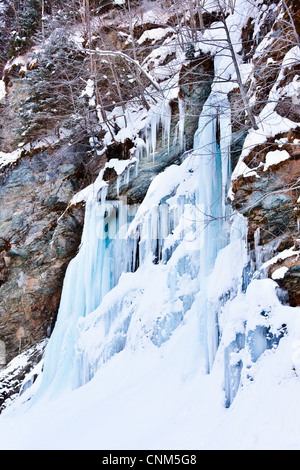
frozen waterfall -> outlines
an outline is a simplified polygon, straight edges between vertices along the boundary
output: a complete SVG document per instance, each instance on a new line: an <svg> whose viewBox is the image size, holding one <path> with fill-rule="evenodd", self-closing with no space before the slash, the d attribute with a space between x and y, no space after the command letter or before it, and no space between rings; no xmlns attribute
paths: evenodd
<svg viewBox="0 0 300 470"><path fill-rule="evenodd" d="M55 396L64 390L77 388L90 381L97 371L115 355L129 347L137 355L139 350L148 347L159 348L170 339L174 332L191 312L196 312L198 328L198 347L202 352L197 367L206 374L211 372L217 353L222 354L224 366L224 404L229 406L236 395L242 375L243 363L241 352L248 348L252 363L270 345L265 334L268 328L247 328L245 320L238 329L227 332L224 320L237 298L244 295L251 278L245 278L247 262L247 226L244 218L238 214L232 214L227 198L231 175L230 151L231 135L230 107L228 101L216 93L209 97L202 110L192 152L188 152L180 165L172 165L153 179L142 205L130 207L125 200L107 201L106 186L102 185L87 198L84 228L80 250L67 269L57 321L46 351L43 375L37 396L46 391Z"/></svg>
<svg viewBox="0 0 300 470"><path fill-rule="evenodd" d="M156 346L167 340L195 302L198 308L201 327L199 338L203 343L205 370L210 371L218 343L218 329L216 318L211 318L207 296L207 282L219 250L229 242L229 210L226 200L227 191L230 180L230 113L228 101L211 94L203 109L194 141L194 150L179 166L173 165L154 179L140 208L128 206L125 202L109 202L103 193L101 200L97 192L87 201L82 243L78 254L69 265L65 278L58 318L46 352L41 390L50 387L57 393L65 387L76 388L90 379L101 363L133 341L129 334L130 326L142 300L144 285L135 296L135 290L141 283L138 275L148 263L159 265L158 270L164 271L161 305L157 305L152 318L141 318L139 336L145 331L145 323L149 323L149 337ZM104 322L104 333L98 336L100 343L91 357L86 337L91 336L91 328ZM129 288L125 293L118 285L123 273L136 273ZM123 312L130 309L130 314L125 318ZM183 280L191 284L183 289ZM113 290L115 295L111 300L108 295Z"/></svg>
<svg viewBox="0 0 300 470"><path fill-rule="evenodd" d="M199 126L194 139L194 150L199 160L199 208L203 222L202 242L200 252L199 287L199 310L203 319L203 336L202 341L206 343L207 353L207 373L211 369L218 344L218 321L210 310L207 294L207 283L214 266L218 252L229 242L229 222L230 208L226 202L228 186L230 182L231 172L230 153L231 133L231 124L230 105L226 99L220 100L219 95L211 95L204 107L199 120Z"/></svg>

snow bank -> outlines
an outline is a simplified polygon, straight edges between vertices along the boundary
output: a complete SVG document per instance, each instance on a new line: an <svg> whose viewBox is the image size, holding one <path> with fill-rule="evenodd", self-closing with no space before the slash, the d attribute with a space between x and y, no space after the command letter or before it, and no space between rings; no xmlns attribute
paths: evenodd
<svg viewBox="0 0 300 470"><path fill-rule="evenodd" d="M14 163L20 158L21 154L21 149L17 149L12 152L8 153L2 152L0 150L0 168L2 168L10 164Z"/></svg>
<svg viewBox="0 0 300 470"><path fill-rule="evenodd" d="M300 330L298 309L282 307L276 298L272 281L267 285L258 281L247 293L247 302L239 298L231 309L237 316L235 324L233 316L227 326L236 331L238 319L246 318L245 308L251 318L252 313L258 316L262 307L274 309L273 322L276 327L286 321L289 326L289 332L274 349L267 350L244 374L242 385L230 409L225 409L222 375L223 361L222 346L219 350L210 375L203 374L198 362L202 353L198 342L199 328L196 308L189 312L186 319L167 342L157 348L149 343L137 355L135 350L125 349L104 365L94 379L82 387L52 400L46 398L31 408L30 402L25 404L21 413L17 410L4 413L0 419L0 449L32 449L36 450L61 449L92 449L129 450L136 449L259 450L299 450L300 430L299 426L300 418L299 402L300 382L295 370L299 370L300 360L299 334Z"/></svg>
<svg viewBox="0 0 300 470"><path fill-rule="evenodd" d="M274 165L276 165L290 158L290 156L288 152L284 150L277 150L275 151L267 152L266 159L264 166L264 171L265 171L270 167Z"/></svg>
<svg viewBox="0 0 300 470"><path fill-rule="evenodd" d="M273 280L276 280L284 278L285 275L289 269L289 268L284 266L282 267L277 269L273 272L271 277L272 277Z"/></svg>
<svg viewBox="0 0 300 470"><path fill-rule="evenodd" d="M6 94L6 89L5 84L3 80L0 80L0 101L1 101L5 98Z"/></svg>

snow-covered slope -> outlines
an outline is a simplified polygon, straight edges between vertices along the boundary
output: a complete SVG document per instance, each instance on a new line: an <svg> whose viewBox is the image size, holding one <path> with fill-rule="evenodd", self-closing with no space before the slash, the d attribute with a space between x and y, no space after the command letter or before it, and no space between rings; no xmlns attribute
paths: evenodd
<svg viewBox="0 0 300 470"><path fill-rule="evenodd" d="M299 381L291 369L291 357L299 352L296 341L293 345L292 338L284 338L276 351L268 351L251 370L252 378L246 381L229 410L224 407L223 381L223 361L219 354L210 375L204 374L199 366L201 359L199 342L197 313L193 310L169 340L160 349L150 345L139 353L126 349L104 365L96 376L85 386L51 400L45 395L43 400L31 407L27 405L15 413L3 415L1 419L1 448L6 449L158 449L299 449Z"/></svg>

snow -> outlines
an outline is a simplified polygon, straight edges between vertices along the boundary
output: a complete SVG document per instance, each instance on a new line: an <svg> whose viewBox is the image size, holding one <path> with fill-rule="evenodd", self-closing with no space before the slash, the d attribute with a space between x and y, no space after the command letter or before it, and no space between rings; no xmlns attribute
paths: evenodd
<svg viewBox="0 0 300 470"><path fill-rule="evenodd" d="M264 166L264 171L265 171L270 167L274 165L276 165L290 158L290 156L288 152L284 150L275 150L277 151L272 151L268 152L266 156L266 160Z"/></svg>
<svg viewBox="0 0 300 470"><path fill-rule="evenodd" d="M162 8L158 2L155 2L155 4L145 1L147 2L143 2L142 8L137 12L137 16L135 19L136 23L147 23L162 24L166 24L170 17L170 9L166 9Z"/></svg>
<svg viewBox="0 0 300 470"><path fill-rule="evenodd" d="M258 173L254 170L249 168L242 160L239 160L232 174L232 180L236 179L240 176L242 175L244 177L250 177L252 176L259 177Z"/></svg>
<svg viewBox="0 0 300 470"><path fill-rule="evenodd" d="M284 260L290 257L297 256L299 256L300 252L300 251L295 251L293 247L289 249L287 249L285 250L273 257L269 260L262 264L261 269L263 270L270 267L271 265L276 263L279 261Z"/></svg>
<svg viewBox="0 0 300 470"><path fill-rule="evenodd" d="M145 31L138 40L137 43L140 45L144 43L146 41L155 41L163 39L167 34L172 33L173 33L173 28L168 27L166 28L157 28Z"/></svg>
<svg viewBox="0 0 300 470"><path fill-rule="evenodd" d="M86 84L86 88L82 91L81 96L82 97L87 96L89 99L89 105L91 106L95 106L95 98L94 93L95 95L95 87L94 80L90 79L89 79Z"/></svg>
<svg viewBox="0 0 300 470"><path fill-rule="evenodd" d="M85 188L79 192L71 199L70 204L71 205L75 205L82 202L87 202L88 200L96 198L99 193L103 189L107 188L107 183L102 179L103 171L102 171L97 178L94 183L93 183Z"/></svg>
<svg viewBox="0 0 300 470"><path fill-rule="evenodd" d="M17 149L9 153L4 152L0 151L0 168L2 168L10 164L14 163L20 158L21 154L21 149Z"/></svg>
<svg viewBox="0 0 300 470"><path fill-rule="evenodd" d="M209 223L206 228L192 217L193 195L201 181L198 205L208 217L212 197L217 198L220 215L224 209L219 192L212 192L214 182L209 175L226 180L226 163L210 157L216 150L211 135L215 130L215 123L206 111L199 121L199 132L195 135L195 150L179 166L173 165L155 178L125 237L110 241L108 259L120 261L120 253L130 253L131 245L125 248L130 233L140 229L140 267L134 272L125 272L117 277L113 287L103 292L101 301L89 305L93 288L89 272L92 263L104 281L110 278L105 266L106 250L100 254L107 215L102 223L101 215L114 209L103 199L98 208L94 197L87 197L87 212L81 251L68 267L58 321L47 349L43 373L0 418L0 448L9 449L284 449L299 448L300 429L297 423L300 417L298 402L300 383L295 372L300 366L297 340L300 330L299 309L283 306L277 298L277 282L269 279L255 279L244 289L243 272L248 259L245 219L237 214L232 216L230 243L215 239L215 233L226 232L227 219ZM159 238L164 263L153 264L151 253L152 248L143 237L149 220L151 231L155 226L157 207L165 200L170 215L175 206L178 211L174 228L165 233L165 243ZM216 311L220 330L220 343L216 346L215 327L207 315L207 306L211 312ZM246 347L238 349L234 346L237 337L244 337ZM276 339L285 323L288 332L280 341ZM262 332L268 329L273 333L273 343ZM223 140L222 150L224 159L228 151ZM224 140L227 132L224 119L222 130ZM296 253L288 249L283 258ZM212 96L206 106L215 105ZM179 201L187 197L181 210ZM112 162L120 172L119 162ZM86 295L80 293L84 284ZM119 218L123 208L119 205Z"/></svg>
<svg viewBox="0 0 300 470"><path fill-rule="evenodd" d="M3 80L0 80L0 101L1 101L5 98L6 94L6 89L5 84Z"/></svg>
<svg viewBox="0 0 300 470"><path fill-rule="evenodd" d="M133 159L128 160L130 161L125 160L111 159L110 161L106 163L105 168L114 168L117 174L117 175L121 175L128 167L131 164L136 161Z"/></svg>
<svg viewBox="0 0 300 470"><path fill-rule="evenodd" d="M19 143L17 148L11 152L6 152L0 151L0 168L3 168L8 165L16 163L21 157L23 151L29 151L47 148L53 146L58 143L63 139L65 139L70 136L71 132L70 130L63 127L59 128L59 137L53 134L45 135L39 140L34 141L30 144L26 144L23 142Z"/></svg>
<svg viewBox="0 0 300 470"><path fill-rule="evenodd" d="M292 367L299 367L299 323L295 310L287 307L283 308L277 303L278 313L294 327L288 335L282 339L276 349L267 351L248 371L252 378L245 379L230 409L224 409L223 381L219 379L222 368L222 358L220 350L210 375L206 375L196 366L201 356L197 341L199 328L196 310L189 312L184 323L176 330L170 340L159 348L149 345L137 354L134 350L125 349L102 367L100 372L87 384L76 390L52 399L45 398L34 406L25 403L23 412L13 411L4 413L0 420L0 449L32 449L37 450L60 449L108 449L112 450L153 449L200 449L298 450L300 436L299 421L300 417L299 404L300 382ZM248 299L253 307L255 295L265 292L258 282ZM269 303L276 302L271 288L269 295ZM246 305L240 302L236 306L236 311ZM264 293L258 299L263 300Z"/></svg>
<svg viewBox="0 0 300 470"><path fill-rule="evenodd" d="M6 65L5 64L4 72L9 73L11 70L13 66L20 66L20 69L26 71L28 63L30 62L30 59L28 55L26 54L24 54L16 57L8 61Z"/></svg>
<svg viewBox="0 0 300 470"><path fill-rule="evenodd" d="M272 277L273 280L276 280L284 278L284 277L287 272L289 268L285 266L282 267L277 269L273 272L271 277Z"/></svg>
<svg viewBox="0 0 300 470"><path fill-rule="evenodd" d="M108 183L103 180L103 174L107 168L113 168L116 172L118 176L118 183L120 182L120 178L125 174L127 180L129 177L129 171L131 167L137 165L138 161L136 157L134 156L128 160L124 160L112 159L106 163L104 167L100 172L94 183L93 183L79 192L74 196L70 202L70 205L75 205L81 202L91 200L99 196L100 192L106 188Z"/></svg>
<svg viewBox="0 0 300 470"><path fill-rule="evenodd" d="M189 379L193 372L189 367L194 354L187 346L188 333L197 334L190 325L185 332L186 339L175 343L169 352L165 347L159 350L152 348L139 355L127 351L115 357L111 364L111 369L103 367L101 377L96 377L88 384L74 392L67 402L67 397L41 405L31 412L31 419L28 424L23 416L14 416L12 423L3 417L3 424L7 423L6 429L11 433L15 433L15 443L19 442L23 448L48 449L117 449L188 448L205 436L201 435L195 439L200 426L194 427L195 422L201 417L201 409L193 415L190 405L196 401L195 385L201 385L207 396L211 389L205 381L201 384L197 378ZM1 448L15 448L10 436L1 436ZM208 416L202 416L203 425L209 424L208 435L212 420L207 421ZM181 433L185 440L178 446L178 439ZM71 431L66 433L65 423L69 423ZM174 361L169 361L170 353L175 354ZM185 379L183 382L181 375L185 370ZM48 423L54 423L53 429ZM215 410L212 416L217 415ZM220 403L217 410L221 409Z"/></svg>

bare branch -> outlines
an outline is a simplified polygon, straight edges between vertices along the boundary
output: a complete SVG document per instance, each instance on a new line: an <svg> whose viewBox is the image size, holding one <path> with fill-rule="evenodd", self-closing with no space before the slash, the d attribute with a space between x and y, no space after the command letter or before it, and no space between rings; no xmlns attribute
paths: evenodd
<svg viewBox="0 0 300 470"><path fill-rule="evenodd" d="M120 51L101 51L100 49L96 49L94 50L87 50L88 53L92 54L96 54L100 56L118 56L131 63L137 67L141 73L145 76L156 90L162 93L161 87L159 85L148 72L145 71L139 63L139 62L131 58L131 57L124 53Z"/></svg>

